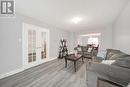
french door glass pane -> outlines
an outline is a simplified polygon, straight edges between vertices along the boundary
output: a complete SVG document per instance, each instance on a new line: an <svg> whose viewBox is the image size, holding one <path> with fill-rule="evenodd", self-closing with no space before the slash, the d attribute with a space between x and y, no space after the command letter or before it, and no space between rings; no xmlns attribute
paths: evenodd
<svg viewBox="0 0 130 87"><path fill-rule="evenodd" d="M37 31L33 30L33 61L36 61L36 32Z"/></svg>
<svg viewBox="0 0 130 87"><path fill-rule="evenodd" d="M29 63L35 61L36 61L36 31L32 30L28 30L28 61Z"/></svg>
<svg viewBox="0 0 130 87"><path fill-rule="evenodd" d="M46 32L41 32L41 59L47 58L46 57Z"/></svg>

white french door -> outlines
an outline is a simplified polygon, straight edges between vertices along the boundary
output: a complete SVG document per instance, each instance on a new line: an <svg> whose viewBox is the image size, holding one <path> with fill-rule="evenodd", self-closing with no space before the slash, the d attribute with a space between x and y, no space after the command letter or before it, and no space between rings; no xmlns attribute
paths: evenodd
<svg viewBox="0 0 130 87"><path fill-rule="evenodd" d="M23 67L25 68L29 68L45 62L49 59L49 31L46 29L36 26L29 24L25 24L24 22L23 27L23 41L24 39L23 44Z"/></svg>

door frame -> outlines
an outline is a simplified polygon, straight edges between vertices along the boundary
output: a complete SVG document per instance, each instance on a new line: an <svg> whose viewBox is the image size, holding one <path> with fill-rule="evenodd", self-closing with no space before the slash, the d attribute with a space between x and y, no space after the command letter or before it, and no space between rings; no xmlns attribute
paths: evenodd
<svg viewBox="0 0 130 87"><path fill-rule="evenodd" d="M49 35L50 37L50 33L48 29L34 25L26 23L23 23L22 26L22 52L23 64L23 68L26 69L33 67L48 61L50 60L49 54L50 52L49 51L50 39ZM32 27L37 29L33 29L31 30L36 30L40 31L38 30L43 31L47 33L46 41L47 39L47 58L43 59L42 61L38 61L30 64L28 64L28 54L27 56L28 51L28 47L27 44L28 46L27 42L28 44L27 40L29 40L25 38L27 38L27 32L26 32L28 29L28 27Z"/></svg>

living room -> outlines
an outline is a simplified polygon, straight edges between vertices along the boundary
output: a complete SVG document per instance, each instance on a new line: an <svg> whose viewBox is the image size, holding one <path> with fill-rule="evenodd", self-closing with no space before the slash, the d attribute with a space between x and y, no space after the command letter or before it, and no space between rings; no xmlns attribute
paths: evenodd
<svg viewBox="0 0 130 87"><path fill-rule="evenodd" d="M0 37L1 41L0 50L0 60L1 58L0 65L0 87L33 87L31 86L38 87L67 87L65 86L73 87L77 86L78 87L95 87L93 86L89 86L88 83L86 73L89 70L86 70L87 64L94 61L84 58L84 63L80 60L78 61L78 65L75 73L73 65L74 66L72 62L68 62L66 69L65 67L65 63L64 59L57 59L59 55L60 45L61 45L60 40L66 40L68 55L76 52L73 49L79 45L87 46L89 38L98 38L97 43L99 46L97 55L99 55L107 49L119 50L124 53L130 55L130 32L129 34L130 28L130 0L79 0L81 1L67 0L42 0L8 0L12 2L7 2L6 0L1 0L1 5L0 10L1 8L0 19ZM119 85L117 86L111 86L106 83L103 83L108 85L98 87L124 87ZM8 13L8 9L10 5L5 7L5 2L6 4L10 3L13 7L9 10L10 13ZM123 68L124 71L129 72L130 70L130 65L127 70ZM32 52L34 50L33 54L28 54ZM6 10L2 8L7 7ZM56 73L60 71L60 74ZM49 76L45 74L51 74ZM43 80L47 78L49 80ZM130 74L126 75L129 77ZM97 82L94 83L97 85ZM123 70L121 74L125 72L123 72ZM110 81L107 83L111 83ZM126 79L129 80L129 78Z"/></svg>

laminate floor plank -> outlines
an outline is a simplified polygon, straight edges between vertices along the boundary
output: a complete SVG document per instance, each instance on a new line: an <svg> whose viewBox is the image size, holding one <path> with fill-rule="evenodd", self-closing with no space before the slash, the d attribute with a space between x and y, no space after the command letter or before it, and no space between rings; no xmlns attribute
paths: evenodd
<svg viewBox="0 0 130 87"><path fill-rule="evenodd" d="M64 59L60 59L60 60L57 59L46 63L44 63L35 67L33 67L24 71L11 76L7 77L3 79L0 79L0 87L87 87L86 82L86 66L87 62L86 60L83 64L81 60L80 59L77 63L77 72L74 72L74 67L73 62L68 62L67 68L65 68Z"/></svg>

